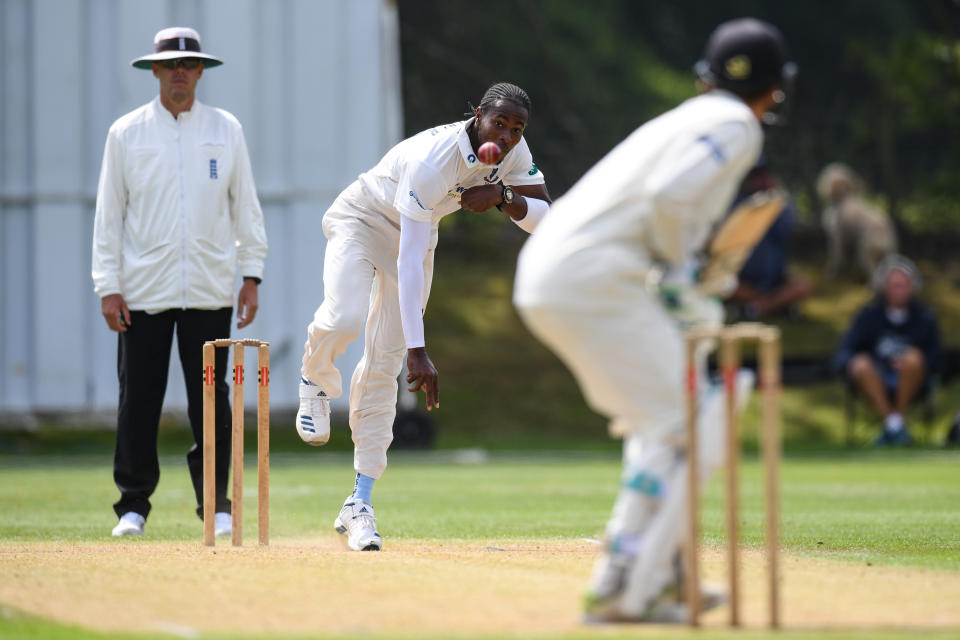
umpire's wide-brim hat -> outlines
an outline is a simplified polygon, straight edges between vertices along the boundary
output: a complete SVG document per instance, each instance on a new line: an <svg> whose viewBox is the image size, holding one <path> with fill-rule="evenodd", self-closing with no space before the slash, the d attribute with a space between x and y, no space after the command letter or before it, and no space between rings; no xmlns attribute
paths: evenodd
<svg viewBox="0 0 960 640"><path fill-rule="evenodd" d="M154 53L137 58L130 62L132 66L142 69L151 69L152 63L170 59L191 58L202 59L206 68L214 67L223 64L222 60L201 50L200 37L195 29L183 27L171 27L159 31L154 37Z"/></svg>

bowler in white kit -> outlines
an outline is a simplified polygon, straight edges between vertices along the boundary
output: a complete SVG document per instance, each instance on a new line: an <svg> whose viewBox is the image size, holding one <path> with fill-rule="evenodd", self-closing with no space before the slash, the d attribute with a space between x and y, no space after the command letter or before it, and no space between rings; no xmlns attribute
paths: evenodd
<svg viewBox="0 0 960 640"><path fill-rule="evenodd" d="M535 165L523 135L530 117L531 103L523 89L508 83L492 84L469 120L434 127L396 144L375 166L344 190L323 216L323 229L327 242L323 272L323 300L308 327L302 366L296 429L304 441L318 446L329 440L331 399L343 393L341 374L333 362L359 335L365 321L364 355L353 373L349 393L349 422L353 438L355 475L354 491L345 501L334 524L353 550L379 550L382 545L371 504L372 486L386 468L397 399L397 380L406 353L409 390L424 390L428 411L439 407L439 375L427 353L422 315L429 295L440 218L461 209L483 212L497 207L530 234L548 212L550 201L542 172ZM499 161L490 165L480 162L479 148L490 141L499 149Z"/></svg>

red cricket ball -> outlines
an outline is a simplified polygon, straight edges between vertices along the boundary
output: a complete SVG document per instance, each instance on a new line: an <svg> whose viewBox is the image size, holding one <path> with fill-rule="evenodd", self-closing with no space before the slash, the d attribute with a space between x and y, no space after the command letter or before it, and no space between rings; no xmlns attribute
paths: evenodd
<svg viewBox="0 0 960 640"><path fill-rule="evenodd" d="M501 157L501 151L499 146L493 142L485 142L478 148L478 155L481 162L487 165L492 165L497 163Z"/></svg>

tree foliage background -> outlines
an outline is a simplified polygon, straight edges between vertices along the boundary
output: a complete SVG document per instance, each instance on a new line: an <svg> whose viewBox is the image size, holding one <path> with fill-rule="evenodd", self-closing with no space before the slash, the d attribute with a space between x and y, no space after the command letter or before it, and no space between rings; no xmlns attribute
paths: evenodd
<svg viewBox="0 0 960 640"><path fill-rule="evenodd" d="M695 93L692 69L712 28L724 20L749 15L767 20L782 29L800 72L790 100L787 125L767 129L766 155L799 202L802 219L814 225L819 206L812 188L819 170L830 161L846 161L863 176L875 197L885 205L904 236L917 238L960 228L960 9L957 0L813 0L775 3L761 0L496 0L480 3L459 0L400 0L403 83L406 131L409 135L433 125L458 119L492 82L507 80L526 88L534 104L527 136L538 163L545 172L552 195L559 196L596 161L637 126Z"/></svg>

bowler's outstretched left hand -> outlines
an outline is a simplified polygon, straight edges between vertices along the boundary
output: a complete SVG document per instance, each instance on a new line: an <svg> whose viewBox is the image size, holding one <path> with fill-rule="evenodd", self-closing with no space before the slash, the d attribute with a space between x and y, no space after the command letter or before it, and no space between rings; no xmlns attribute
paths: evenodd
<svg viewBox="0 0 960 640"><path fill-rule="evenodd" d="M407 364L408 373L405 379L409 385L408 390L412 392L423 390L426 396L426 408L429 412L433 408L439 408L439 395L438 372L423 347L408 349Z"/></svg>

